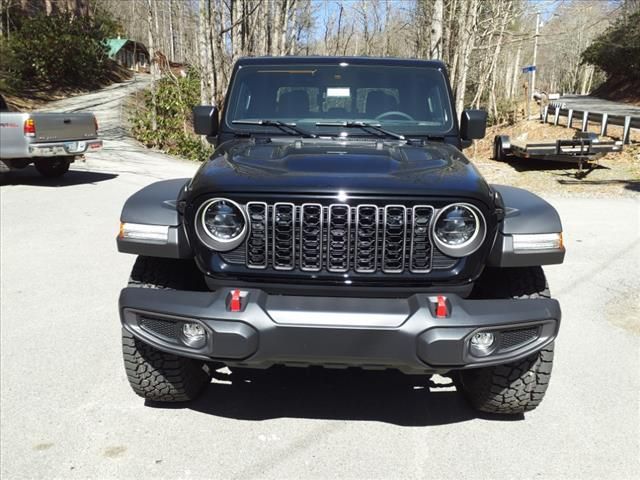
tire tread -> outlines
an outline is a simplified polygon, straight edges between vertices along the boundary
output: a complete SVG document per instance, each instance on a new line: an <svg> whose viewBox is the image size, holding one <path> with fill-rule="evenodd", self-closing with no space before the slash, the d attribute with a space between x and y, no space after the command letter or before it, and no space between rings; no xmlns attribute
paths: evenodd
<svg viewBox="0 0 640 480"><path fill-rule="evenodd" d="M134 392L141 397L152 401L163 402L180 402L194 400L210 380L210 373L204 362L161 351L141 341L122 328L122 348L125 371L129 382ZM179 260L140 256L136 259L128 286L136 288L172 289L206 289L202 276L193 263Z"/></svg>
<svg viewBox="0 0 640 480"><path fill-rule="evenodd" d="M521 360L507 364L461 371L459 377L463 393L474 408L487 413L506 414L521 414L535 409L543 399L549 384L554 354L554 343L551 343L539 351ZM550 298L550 291L542 267L503 268L488 268L479 279L472 294L473 298L512 298L517 299Z"/></svg>

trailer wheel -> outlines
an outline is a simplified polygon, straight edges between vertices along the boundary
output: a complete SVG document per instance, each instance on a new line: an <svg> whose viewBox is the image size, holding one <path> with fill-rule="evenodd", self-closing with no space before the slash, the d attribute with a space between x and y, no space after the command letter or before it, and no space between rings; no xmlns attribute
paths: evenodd
<svg viewBox="0 0 640 480"><path fill-rule="evenodd" d="M506 161L508 156L510 152L510 140L508 136L504 135L500 136L494 136L494 143L493 156L494 160L501 161Z"/></svg>

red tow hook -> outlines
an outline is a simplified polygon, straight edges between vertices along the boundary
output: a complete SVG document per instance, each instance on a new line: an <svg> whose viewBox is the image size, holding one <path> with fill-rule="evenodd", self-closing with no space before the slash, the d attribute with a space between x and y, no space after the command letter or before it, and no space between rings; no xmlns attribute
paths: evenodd
<svg viewBox="0 0 640 480"><path fill-rule="evenodd" d="M436 316L438 318L446 318L449 314L446 301L446 297L441 295L439 295L438 297L437 295Z"/></svg>
<svg viewBox="0 0 640 480"><path fill-rule="evenodd" d="M231 298L229 304L229 308L231 312L240 312L242 308L241 301L241 291L238 289L236 289L231 292Z"/></svg>

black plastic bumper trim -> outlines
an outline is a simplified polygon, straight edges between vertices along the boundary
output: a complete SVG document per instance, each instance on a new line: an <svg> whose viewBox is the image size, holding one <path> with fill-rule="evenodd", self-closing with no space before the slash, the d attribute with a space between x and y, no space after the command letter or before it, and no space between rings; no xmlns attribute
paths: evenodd
<svg viewBox="0 0 640 480"><path fill-rule="evenodd" d="M407 373L418 373L476 367L513 361L535 352L554 339L558 331L561 315L558 301L551 299L512 300L466 300L454 295L445 294L451 305L449 318L435 318L431 304L433 296L418 294L405 298L385 299L392 304L385 310L395 318L393 327L376 317L366 321L366 312L375 313L379 305L368 298L325 298L326 306L344 323L324 322L325 315L319 315L317 296L311 304L309 297L289 296L271 297L262 290L252 289L245 298L246 306L243 312L227 312L225 300L232 287L214 292L201 292L128 288L122 290L120 298L120 313L123 326L140 339L162 350L205 360L223 361L232 365L263 368L276 364L295 365L356 366L367 368L396 368ZM494 357L474 358L468 354L468 342L471 335L479 329L505 330L528 325L540 325L542 334L533 342ZM195 350L175 342L168 342L140 328L137 320L140 315L183 321L196 321L205 326L209 335L208 343L201 349ZM290 318L295 314L306 320L279 324L273 318L270 306L278 306L273 312L277 318ZM355 320L348 317L353 312L359 312ZM403 312L404 318L398 321L398 315Z"/></svg>

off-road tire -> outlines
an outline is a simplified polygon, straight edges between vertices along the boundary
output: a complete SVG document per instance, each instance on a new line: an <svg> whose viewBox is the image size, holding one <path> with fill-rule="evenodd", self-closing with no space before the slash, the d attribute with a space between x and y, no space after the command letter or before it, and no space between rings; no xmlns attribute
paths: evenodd
<svg viewBox="0 0 640 480"><path fill-rule="evenodd" d="M122 337L123 355L126 375L133 390L139 396L152 401L163 402L176 402L189 401L195 399L210 380L210 375L204 363L196 360L178 356L158 350L137 339L123 328Z"/></svg>
<svg viewBox="0 0 640 480"><path fill-rule="evenodd" d="M537 353L517 362L490 367L461 371L460 382L465 396L472 406L478 410L489 413L506 414L521 414L535 409L541 402L546 392L550 379L554 353L554 344L551 343Z"/></svg>
<svg viewBox="0 0 640 480"><path fill-rule="evenodd" d="M210 370L204 362L160 351L136 338L123 328L122 333L123 355L125 370L129 383L136 394L148 400L160 402L180 402L194 400L211 380ZM191 261L139 256L135 262L128 287L142 288L182 289L201 290L206 288L201 274Z"/></svg>
<svg viewBox="0 0 640 480"><path fill-rule="evenodd" d="M456 382L471 405L478 410L489 413L504 414L521 414L535 409L541 402L549 385L554 353L554 344L551 343L538 352L518 361L501 365L460 371ZM505 269L487 269L475 285L473 298L549 298L550 293L542 267L521 267Z"/></svg>
<svg viewBox="0 0 640 480"><path fill-rule="evenodd" d="M35 168L41 175L47 178L56 178L61 176L68 172L71 163L71 159L67 157L56 157L49 159L38 159L34 161Z"/></svg>

